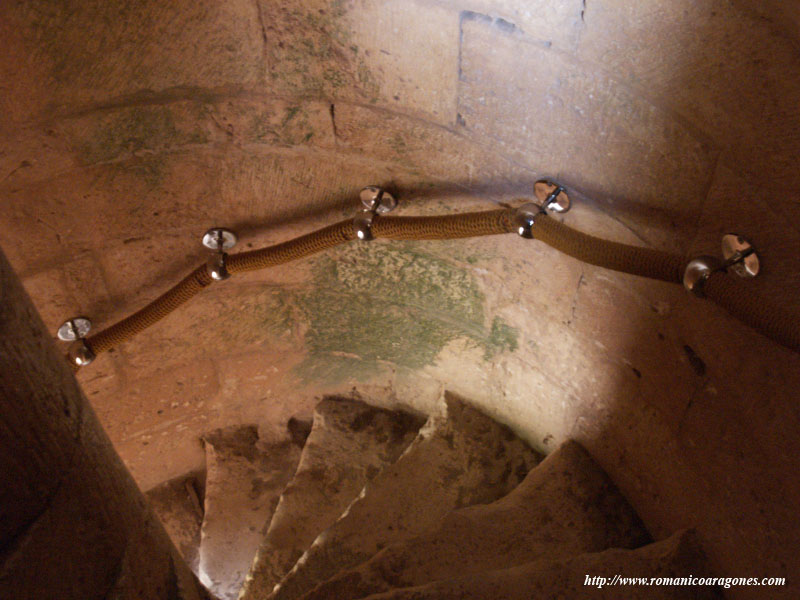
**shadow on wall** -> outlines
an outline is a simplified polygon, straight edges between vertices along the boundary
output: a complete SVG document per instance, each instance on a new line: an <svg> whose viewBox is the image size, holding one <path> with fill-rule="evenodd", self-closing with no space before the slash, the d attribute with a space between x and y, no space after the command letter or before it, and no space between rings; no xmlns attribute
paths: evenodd
<svg viewBox="0 0 800 600"><path fill-rule="evenodd" d="M692 256L719 253L722 234L733 232L749 237L761 254L764 270L752 287L800 308L800 277L795 253L799 246L796 157L799 96L797 42L751 14L712 2L632 9L602 1L587 7L585 28L575 54L547 83L536 74L514 76L500 67L511 55L483 68L497 77L495 96L513 99L503 118L523 129L527 119L551 118L556 124L551 142L571 147L558 175L600 201L597 205L645 239ZM682 526L695 526L719 576L787 576L790 586L768 592L771 597L793 597L798 591L790 576L800 571L791 507L800 501L800 484L790 475L800 467L798 388L800 384L800 356L751 331L710 303L691 298L681 289L584 266L571 329L582 329L583 344L561 368L595 369L606 363L600 396L582 395L565 410L563 435L581 441L612 476L658 539ZM542 115L524 96L546 95L543 89L575 87L569 101L555 94L552 103L573 116L560 118L549 108ZM751 589L727 589L730 598L762 597ZM638 132L638 142L614 140L625 127ZM601 64L595 75L576 76L573 70ZM600 83L606 72L612 72L621 86ZM492 32L491 46L503 48L502 33ZM576 118L568 133L560 126ZM681 171L688 160L695 170ZM776 142L764 145L765 133ZM619 160L628 152L632 161Z"/></svg>

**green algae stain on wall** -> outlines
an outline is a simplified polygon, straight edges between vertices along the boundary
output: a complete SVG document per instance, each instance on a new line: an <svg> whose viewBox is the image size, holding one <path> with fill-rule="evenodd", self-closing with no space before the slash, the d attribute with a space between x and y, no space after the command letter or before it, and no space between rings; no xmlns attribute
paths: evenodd
<svg viewBox="0 0 800 600"><path fill-rule="evenodd" d="M331 382L367 375L377 362L384 361L412 369L418 369L434 363L437 356L449 341L461 338L482 349L487 361L502 352L515 350L517 346L517 331L497 316L487 325L485 298L471 272L444 259L415 249L413 244L373 244L344 248L317 260L313 268L313 285L309 292L298 295L297 304L310 325L304 337L309 356L300 368L300 374L304 379Z"/></svg>
<svg viewBox="0 0 800 600"><path fill-rule="evenodd" d="M307 105L303 103L294 104L290 103L285 106L278 106L265 110L258 111L250 117L250 122L247 132L248 136L260 143L267 143L286 146L293 146L307 143L314 137L315 133L312 123L315 119L319 121L319 115L312 115Z"/></svg>
<svg viewBox="0 0 800 600"><path fill-rule="evenodd" d="M371 102L377 102L380 87L376 76L370 69L352 41L352 28L348 21L349 2L334 0L324 8L310 9L297 5L281 6L267 3L261 4L267 21L274 23L274 34L267 39L271 67L269 73L272 87L299 97L335 98L342 94Z"/></svg>
<svg viewBox="0 0 800 600"><path fill-rule="evenodd" d="M179 123L174 113L169 107L157 106L153 107L135 107L114 112L90 123L87 136L82 125L75 128L75 136L78 140L78 151L82 164L92 164L113 160L125 155L145 151L155 152L182 145L204 143L208 141L206 133L197 126L191 124L202 117L204 109L196 109Z"/></svg>
<svg viewBox="0 0 800 600"><path fill-rule="evenodd" d="M255 291L227 296L220 294L204 303L187 308L189 335L182 336L187 342L203 348L241 348L262 344L269 348L294 344L294 315L292 310L290 293L280 288L266 287ZM216 315L211 321L202 317L210 312Z"/></svg>
<svg viewBox="0 0 800 600"><path fill-rule="evenodd" d="M507 350L513 352L518 348L518 335L517 331L506 323L499 317L495 317L492 322L488 340L489 342L485 349L484 358L488 360L498 351Z"/></svg>

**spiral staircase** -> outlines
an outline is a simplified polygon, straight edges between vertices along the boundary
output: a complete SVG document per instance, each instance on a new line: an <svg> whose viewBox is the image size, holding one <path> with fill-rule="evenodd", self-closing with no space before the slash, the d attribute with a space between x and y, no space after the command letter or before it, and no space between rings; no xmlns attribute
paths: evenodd
<svg viewBox="0 0 800 600"><path fill-rule="evenodd" d="M326 397L316 407L311 424L291 419L282 440L261 436L255 426L212 431L205 436L206 472L165 483L147 494L173 540L200 579L219 600L428 599L453 598L720 598L716 587L678 586L599 586L595 577L681 577L704 574L704 557L691 531L681 531L664 540L653 541L640 519L603 470L579 444L568 441L545 458L522 442L513 432L454 395L446 394L441 411L426 420L405 411L373 407L358 400Z"/></svg>

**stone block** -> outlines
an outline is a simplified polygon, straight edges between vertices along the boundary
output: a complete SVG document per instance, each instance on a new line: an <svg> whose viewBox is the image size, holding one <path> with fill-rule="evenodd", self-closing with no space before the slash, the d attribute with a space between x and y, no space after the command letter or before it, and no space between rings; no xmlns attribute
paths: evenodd
<svg viewBox="0 0 800 600"><path fill-rule="evenodd" d="M217 374L212 365L207 361L198 360L192 365L180 367L154 377L143 373L134 378L131 370L125 370L130 379L120 394L113 397L93 398L93 405L107 433L114 443L132 439L147 440L147 436L151 436L171 430L176 426L204 413L209 407L218 389Z"/></svg>
<svg viewBox="0 0 800 600"><path fill-rule="evenodd" d="M347 17L353 9L354 1L334 2L327 0L312 0L299 4L282 5L264 0L259 0L257 4L263 29L265 58L264 75L266 85L280 95L295 97L334 98L347 98L362 101L377 101L379 89L377 77L353 48L352 33Z"/></svg>
<svg viewBox="0 0 800 600"><path fill-rule="evenodd" d="M690 234L709 181L716 154L711 147L669 113L598 69L588 69L561 53L546 48L515 31L505 31L493 22L473 20L463 23L459 108L465 130L471 138L490 140L498 152L539 173L545 173L607 204L618 218L633 228L645 222L653 229L653 244Z"/></svg>
<svg viewBox="0 0 800 600"><path fill-rule="evenodd" d="M276 352L289 349L297 343L294 311L284 291L267 286L260 288L251 287L240 292L218 288L206 289L175 312L158 322L138 337L119 345L119 349L126 358L130 367L140 374L168 373L174 366L208 356L231 354L266 348Z"/></svg>
<svg viewBox="0 0 800 600"><path fill-rule="evenodd" d="M459 13L446 6L415 0L385 0L381 2L359 2L346 17L350 32L349 49L360 73L371 73L376 78L378 103L391 109L419 116L439 124L450 125L455 124L458 62L458 25Z"/></svg>
<svg viewBox="0 0 800 600"><path fill-rule="evenodd" d="M281 99L249 91L237 91L226 94L198 91L193 95L166 99L161 102L128 104L110 109L80 114L61 120L56 127L61 138L68 141L76 163L84 165L123 160L142 155L166 153L209 145L237 145L255 143L279 147L314 145L330 148L333 144L333 132L329 104L317 101Z"/></svg>
<svg viewBox="0 0 800 600"><path fill-rule="evenodd" d="M734 168L756 174L761 181L774 180L787 190L796 189L800 180L795 159L800 143L797 132L800 128L800 117L796 108L800 99L800 61L795 40L776 29L784 24L754 13L747 3L733 3L722 0L687 1L654 3L601 2L587 5L586 25L577 54L588 63L598 63L616 79L639 90L640 94L677 115L680 120L724 151L724 159Z"/></svg>
<svg viewBox="0 0 800 600"><path fill-rule="evenodd" d="M71 207L84 205L74 197L79 195L75 190L87 184L86 179L79 174L68 176L56 177L52 180L12 189L3 194L3 209L0 213L0 225L3 229L2 247L15 271L24 277L52 267L79 255L87 246L83 244L86 228L82 219Z"/></svg>
<svg viewBox="0 0 800 600"><path fill-rule="evenodd" d="M153 300L169 289L207 259L210 254L201 244L201 233L196 236L187 233L179 235L171 235L144 230L141 236L133 237L109 243L99 256L109 283L109 290L114 302L121 310L117 310L117 318L123 317Z"/></svg>
<svg viewBox="0 0 800 600"><path fill-rule="evenodd" d="M108 312L108 296L102 274L93 256L89 254L83 254L62 266L53 267L24 278L24 285L41 316L47 329L56 340L56 330L69 318L79 316L89 317L96 331L98 324L102 324Z"/></svg>
<svg viewBox="0 0 800 600"><path fill-rule="evenodd" d="M460 14L461 26L466 22L475 20L490 23L502 31L522 33L543 46L569 51L575 47L585 27L585 3L581 0L566 0L559 2L550 2L546 0L467 0L458 5L463 9Z"/></svg>
<svg viewBox="0 0 800 600"><path fill-rule="evenodd" d="M66 291L63 271L56 266L28 277L23 280L24 287L37 309L43 321L48 332L55 338L58 327L69 317L79 315L75 311L75 303L70 294Z"/></svg>
<svg viewBox="0 0 800 600"><path fill-rule="evenodd" d="M216 370L210 361L195 359L189 366L174 366L168 371L153 374L142 370L125 369L124 373L129 383L116 396L93 397L92 402L100 420L118 452L122 457L141 489L148 489L164 481L184 474L189 471L203 468L203 451L199 440L201 435L215 426L220 426L219 411L214 401L218 391Z"/></svg>
<svg viewBox="0 0 800 600"><path fill-rule="evenodd" d="M340 148L356 152L380 161L393 162L422 177L433 177L460 188L461 193L474 187L497 185L507 186L518 178L528 176L531 188L535 178L529 169L522 168L503 158L492 154L456 129L448 129L407 116L378 109L351 104L339 104L336 110L336 134Z"/></svg>
<svg viewBox="0 0 800 600"><path fill-rule="evenodd" d="M199 88L211 89L255 84L263 74L263 33L256 4L242 0L223 4L211 1L165 4L148 0L133 7L123 3L95 1L84 3L77 9L66 4L36 2L4 7L2 20L13 34L9 53L4 53L3 66L10 97L25 100L8 105L10 121L39 117L54 106L67 113L87 106L119 102L121 98L144 101L181 94L190 95ZM36 67L36 76L16 66L20 62Z"/></svg>
<svg viewBox="0 0 800 600"><path fill-rule="evenodd" d="M145 495L153 511L164 526L171 540L193 572L197 573L200 530L203 514L202 502L205 473L197 472L168 481L147 491Z"/></svg>
<svg viewBox="0 0 800 600"><path fill-rule="evenodd" d="M282 427L292 416L309 416L316 402L314 398L316 390L302 390L293 371L302 359L302 348L276 347L267 347L248 352L235 352L235 347L230 354L219 358L218 365L220 384L220 392L215 401L225 421L256 423L263 427L274 427L276 423Z"/></svg>
<svg viewBox="0 0 800 600"><path fill-rule="evenodd" d="M79 370L76 377L85 395L96 412L103 415L104 422L102 423L104 427L112 427L115 417L113 408L126 391L125 386L124 361L118 352L111 351L100 355L91 363L91 367Z"/></svg>
<svg viewBox="0 0 800 600"><path fill-rule="evenodd" d="M319 586L308 595L308 600L322 600L327 598L366 597L400 588L411 587L518 566L542 559L566 558L610 548L638 548L651 540L637 516L607 476L578 444L568 441L546 458L509 494L492 503L453 511L443 519L439 527L413 539L390 545L361 565L341 573Z"/></svg>
<svg viewBox="0 0 800 600"><path fill-rule="evenodd" d="M67 138L52 122L44 126L21 127L2 132L4 140L4 146L0 153L0 190L9 191L51 177L55 174L70 170L78 165L71 151Z"/></svg>
<svg viewBox="0 0 800 600"><path fill-rule="evenodd" d="M405 587L374 595L374 600L436 600L442 598L459 598L465 600L478 600L497 596L509 600L524 600L537 597L547 598L568 597L574 598L596 596L603 586L598 583L594 590L585 578L591 573L620 573L622 578L635 577L637 573L647 572L655 578L679 577L684 573L699 573L701 577L709 577L710 572L695 533L683 530L666 539L631 551L615 548L604 551L554 559L546 558L512 568L505 568L472 575L464 575L413 587ZM647 589L643 586L633 586L626 596L632 600L720 600L720 590L714 586L703 586L696 590L679 587L675 590L664 586Z"/></svg>

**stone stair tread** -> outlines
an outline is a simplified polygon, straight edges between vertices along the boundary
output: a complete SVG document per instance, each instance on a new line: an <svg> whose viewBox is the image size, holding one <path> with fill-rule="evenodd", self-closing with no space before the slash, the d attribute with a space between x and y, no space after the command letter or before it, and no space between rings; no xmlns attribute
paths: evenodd
<svg viewBox="0 0 800 600"><path fill-rule="evenodd" d="M566 598L573 600L640 600L723 600L722 591L716 586L666 585L640 585L610 586L587 585L586 576L612 577L617 574L623 577L665 578L670 577L708 577L705 556L699 548L693 530L683 530L666 539L634 550L613 548L597 553L587 553L571 557L538 560L518 566L364 596L346 596L348 600L439 600L449 599L470 600L560 600ZM337 600L343 596L329 596L329 600Z"/></svg>
<svg viewBox="0 0 800 600"><path fill-rule="evenodd" d="M566 442L529 473L522 483L507 495L491 504L471 506L449 513L438 528L420 536L385 548L368 561L317 586L304 600L320 600L334 598L357 598L389 590L414 586L527 563L541 557L566 557L613 548L636 548L649 542L650 538L639 518L605 473L577 442Z"/></svg>
<svg viewBox="0 0 800 600"><path fill-rule="evenodd" d="M312 429L303 449L296 473L282 493L265 538L259 548L241 595L241 599L266 597L309 547L317 536L335 522L368 482L385 467L394 463L414 439L424 420L405 412L377 408L356 400L327 397L315 407Z"/></svg>
<svg viewBox="0 0 800 600"><path fill-rule="evenodd" d="M205 513L201 530L201 541L199 555L199 575L202 582L220 600L236 600L254 555L265 533L281 493L294 473L300 457L300 448L294 442L288 441L265 445L260 443L256 426L246 426L216 430L204 436L207 473L206 478Z"/></svg>
<svg viewBox="0 0 800 600"><path fill-rule="evenodd" d="M147 491L144 495L148 500L153 511L164 526L172 541L185 561L194 573L198 573L199 563L200 532L203 519L203 497L202 482L206 476L201 472L194 472L165 482Z"/></svg>
<svg viewBox="0 0 800 600"><path fill-rule="evenodd" d="M512 491L542 458L509 429L451 394L446 394L446 414L432 416L411 445L395 464L385 469L372 480L338 520L315 540L313 544L276 588L271 597L276 600L297 599L341 571L364 562L387 545L417 536L436 527L451 510L471 505L492 502Z"/></svg>

